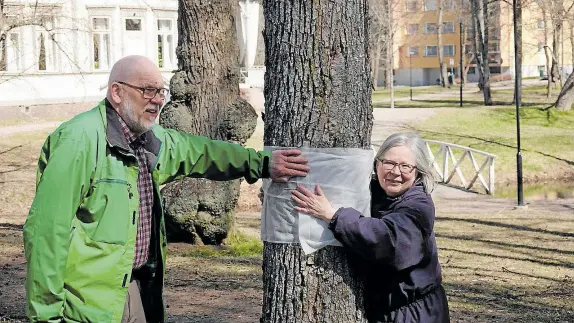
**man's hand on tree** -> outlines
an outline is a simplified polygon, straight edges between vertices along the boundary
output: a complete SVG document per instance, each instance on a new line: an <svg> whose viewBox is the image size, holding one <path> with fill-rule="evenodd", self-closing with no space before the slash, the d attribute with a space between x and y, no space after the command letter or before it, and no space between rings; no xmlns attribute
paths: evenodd
<svg viewBox="0 0 574 323"><path fill-rule="evenodd" d="M270 168L270 178L276 182L287 182L290 178L295 176L302 177L306 176L310 169L307 165L308 159L300 156L302 151L295 149L291 150L276 150L272 152L272 156Z"/></svg>

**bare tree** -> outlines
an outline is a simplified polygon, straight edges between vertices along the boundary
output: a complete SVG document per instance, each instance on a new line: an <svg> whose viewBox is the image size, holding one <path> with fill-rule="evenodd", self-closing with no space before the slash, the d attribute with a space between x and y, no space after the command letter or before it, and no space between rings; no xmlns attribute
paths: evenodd
<svg viewBox="0 0 574 323"><path fill-rule="evenodd" d="M483 92L484 104L488 106L493 104L491 96L490 81L489 50L488 44L489 40L488 19L488 0L470 0L471 4L472 21L474 36L474 47L476 59L476 68L479 73L479 89Z"/></svg>
<svg viewBox="0 0 574 323"><path fill-rule="evenodd" d="M235 19L234 15L238 6L238 1L216 1L207 3L201 0L179 0L178 13L178 22L179 36L177 53L179 66L171 80L171 100L163 110L160 119L161 125L189 133L242 144L249 138L255 129L257 115L254 109L239 96L239 50L237 42ZM200 179L187 178L164 187L166 222L169 238L197 243L219 244L226 236L233 222L235 206L239 195L239 180L225 183Z"/></svg>
<svg viewBox="0 0 574 323"><path fill-rule="evenodd" d="M385 71L387 70L387 55L388 47L387 45L390 38L390 31L388 23L389 11L387 0L370 0L369 10L370 34L369 44L371 49L370 55L371 59L371 68L373 76L373 87L376 88L379 82L379 73L381 60L385 62ZM388 82L385 82L385 87L388 88ZM387 73L385 72L385 78Z"/></svg>
<svg viewBox="0 0 574 323"><path fill-rule="evenodd" d="M450 89L450 84L447 73L447 66L444 62L444 50L442 37L443 35L443 16L444 8L443 8L445 0L437 0L438 11L437 24L437 46L439 65L441 85L444 87L449 87Z"/></svg>
<svg viewBox="0 0 574 323"><path fill-rule="evenodd" d="M372 125L371 86L368 41L368 0L309 1L305 0L280 1L268 0L263 2L265 19L264 35L266 52L265 94L266 104L264 141L266 146L327 148L332 147L351 147L369 149ZM303 255L300 245L264 242L263 273L264 293L261 323L284 322L301 323L334 322L365 322L362 285L343 248L326 247L308 256Z"/></svg>

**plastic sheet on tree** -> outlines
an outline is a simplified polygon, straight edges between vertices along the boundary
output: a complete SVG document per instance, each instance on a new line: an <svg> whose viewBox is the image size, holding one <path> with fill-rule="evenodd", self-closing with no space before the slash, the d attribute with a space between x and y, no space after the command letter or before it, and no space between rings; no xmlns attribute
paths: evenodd
<svg viewBox="0 0 574 323"><path fill-rule="evenodd" d="M340 246L326 222L295 210L295 203L291 198L292 191L300 184L313 191L316 184L320 185L323 191L335 209L342 207L351 207L356 209L366 216L370 216L370 194L369 185L371 177L374 157L374 151L357 148L298 148L309 161L310 170L307 176L293 178L287 183L277 183L267 179L263 179L263 189L265 196L263 203L261 226L261 237L263 241L278 243L299 243L306 255L328 245ZM284 148L279 147L265 147L266 152Z"/></svg>

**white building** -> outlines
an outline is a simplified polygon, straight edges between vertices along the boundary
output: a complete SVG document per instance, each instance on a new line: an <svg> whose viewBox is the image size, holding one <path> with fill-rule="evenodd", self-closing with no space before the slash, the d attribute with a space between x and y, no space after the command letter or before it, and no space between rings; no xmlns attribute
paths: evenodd
<svg viewBox="0 0 574 323"><path fill-rule="evenodd" d="M178 36L177 29L177 0L41 0L37 1L19 0L8 0L4 11L7 17L19 22L30 21L28 25L12 29L8 33L5 44L0 49L0 105L8 105L94 101L102 99L105 95L110 68L116 61L125 56L135 54L147 56L159 66L167 85L177 65L176 50ZM258 1L242 0L236 16L240 49L240 58L246 86L262 86L264 67L254 65L259 34L260 6Z"/></svg>

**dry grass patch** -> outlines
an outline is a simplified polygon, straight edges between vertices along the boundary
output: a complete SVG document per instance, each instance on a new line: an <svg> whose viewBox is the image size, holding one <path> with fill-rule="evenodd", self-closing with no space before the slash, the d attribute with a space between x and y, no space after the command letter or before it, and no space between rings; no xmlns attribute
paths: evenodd
<svg viewBox="0 0 574 323"><path fill-rule="evenodd" d="M442 214L437 220L435 227L443 271L444 282L449 298L454 321L460 322L573 322L574 315L574 205L556 204L549 208L548 204L540 205L532 205L525 211L508 209L502 202L498 212L489 211L476 213L452 213Z"/></svg>

